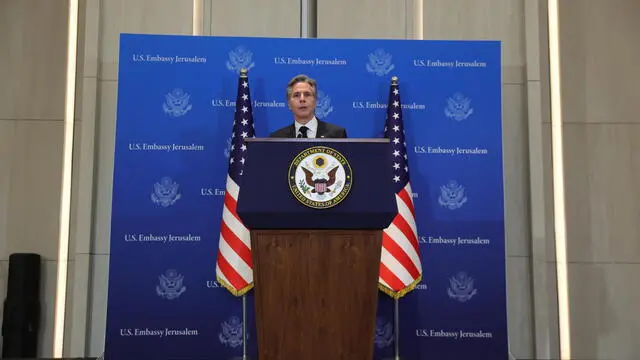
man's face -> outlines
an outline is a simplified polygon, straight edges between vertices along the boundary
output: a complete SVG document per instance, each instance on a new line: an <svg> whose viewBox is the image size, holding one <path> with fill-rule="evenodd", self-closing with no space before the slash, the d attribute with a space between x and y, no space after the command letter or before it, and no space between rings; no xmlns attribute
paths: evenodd
<svg viewBox="0 0 640 360"><path fill-rule="evenodd" d="M304 82L299 82L292 87L292 91L288 101L289 106L293 113L296 120L302 123L308 122L314 115L316 104L316 96L315 91L312 86Z"/></svg>

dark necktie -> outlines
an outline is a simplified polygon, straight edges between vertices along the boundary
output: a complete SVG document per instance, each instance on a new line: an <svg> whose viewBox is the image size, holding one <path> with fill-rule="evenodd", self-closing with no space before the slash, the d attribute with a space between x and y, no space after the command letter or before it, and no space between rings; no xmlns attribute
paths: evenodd
<svg viewBox="0 0 640 360"><path fill-rule="evenodd" d="M301 126L299 130L298 138L307 138L307 134L308 128L305 126Z"/></svg>

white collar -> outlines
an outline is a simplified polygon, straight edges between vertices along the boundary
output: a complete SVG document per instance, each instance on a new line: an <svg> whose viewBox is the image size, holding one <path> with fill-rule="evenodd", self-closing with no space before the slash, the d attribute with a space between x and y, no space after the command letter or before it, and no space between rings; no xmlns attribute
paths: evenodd
<svg viewBox="0 0 640 360"><path fill-rule="evenodd" d="M295 125L295 134L298 134L299 130L302 126L306 126L309 130L307 131L310 131L314 133L314 134L317 133L318 123L318 119L314 116L312 119L305 124L302 124L296 121L294 121Z"/></svg>

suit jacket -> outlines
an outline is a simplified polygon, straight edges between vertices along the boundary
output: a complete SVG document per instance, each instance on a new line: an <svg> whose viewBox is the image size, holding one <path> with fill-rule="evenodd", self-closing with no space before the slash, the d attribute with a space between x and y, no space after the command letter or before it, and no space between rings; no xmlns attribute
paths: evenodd
<svg viewBox="0 0 640 360"><path fill-rule="evenodd" d="M347 138L347 134L346 129L340 126L323 121L318 120L318 124L316 138ZM295 128L295 124L290 125L282 128L271 133L269 137L282 138L296 138Z"/></svg>

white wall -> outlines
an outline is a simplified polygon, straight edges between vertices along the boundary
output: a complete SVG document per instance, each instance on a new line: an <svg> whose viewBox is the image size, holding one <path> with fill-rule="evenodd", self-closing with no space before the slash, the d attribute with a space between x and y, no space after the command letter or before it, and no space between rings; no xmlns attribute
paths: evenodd
<svg viewBox="0 0 640 360"><path fill-rule="evenodd" d="M640 359L640 345L637 340L640 329L640 286L637 279L640 274L640 162L640 121L637 98L640 93L640 72L637 67L640 56L640 2L633 0L616 0L610 1L584 0L577 2L560 2L562 55L563 107L567 212L567 235L569 271L573 356L577 358L617 359L626 360Z"/></svg>
<svg viewBox="0 0 640 360"><path fill-rule="evenodd" d="M51 354L54 295L58 257L58 237L63 138L64 97L67 39L67 1L43 2L37 0L9 1L0 1L0 78L2 82L0 89L0 295L4 302L8 272L8 260L11 253L32 252L42 255L41 291L42 311L39 354L46 357Z"/></svg>

